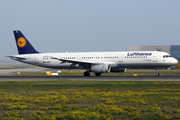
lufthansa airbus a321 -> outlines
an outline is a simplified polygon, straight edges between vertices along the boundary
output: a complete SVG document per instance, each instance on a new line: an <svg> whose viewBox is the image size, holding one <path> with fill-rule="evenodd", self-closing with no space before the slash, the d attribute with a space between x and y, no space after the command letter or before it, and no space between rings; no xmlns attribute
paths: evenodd
<svg viewBox="0 0 180 120"><path fill-rule="evenodd" d="M156 51L140 51L110 52L76 52L54 53L41 53L34 49L34 48L21 32L22 31L16 30L12 32L14 32L15 40L16 42L19 55L6 56L14 60L25 63L34 65L48 68L63 69L85 69L84 76L90 76L90 72L94 72L96 76L100 76L102 74L100 73L117 72L125 72L125 68L155 68L156 70L156 75L159 76L159 73L157 69L158 68L168 67L176 65L178 62L175 58L171 57L170 54L164 52Z"/></svg>

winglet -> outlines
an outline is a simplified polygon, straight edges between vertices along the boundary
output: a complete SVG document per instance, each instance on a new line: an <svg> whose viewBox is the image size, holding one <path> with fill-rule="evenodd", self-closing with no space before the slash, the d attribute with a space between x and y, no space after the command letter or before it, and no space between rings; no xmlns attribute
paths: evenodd
<svg viewBox="0 0 180 120"><path fill-rule="evenodd" d="M22 31L16 30L12 32L14 32L15 39L17 46L19 54L26 54L39 53L39 52L34 49L34 48L25 37L21 32Z"/></svg>

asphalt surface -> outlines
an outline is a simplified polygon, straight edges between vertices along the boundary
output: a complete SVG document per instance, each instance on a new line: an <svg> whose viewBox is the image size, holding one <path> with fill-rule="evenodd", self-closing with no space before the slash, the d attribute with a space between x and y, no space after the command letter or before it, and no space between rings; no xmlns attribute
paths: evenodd
<svg viewBox="0 0 180 120"><path fill-rule="evenodd" d="M23 72L38 72L47 71L51 70L51 69L39 67L35 67L31 68L24 68L10 69L0 69L0 76L6 76L9 75L7 76L14 74L12 73Z"/></svg>
<svg viewBox="0 0 180 120"><path fill-rule="evenodd" d="M124 81L128 80L143 81L180 81L180 76L98 76L100 77L92 76L87 77L81 76L0 76L0 81L24 81L29 80L27 81L32 80L32 81L39 80L89 80L106 81Z"/></svg>
<svg viewBox="0 0 180 120"><path fill-rule="evenodd" d="M34 72L51 71L51 69L44 68L40 67L35 67L31 68L27 68L9 69L0 69L0 81L12 81L17 80L15 81L32 80L91 80L108 81L124 81L131 80L148 81L180 81L180 76L98 76L100 77L92 76L87 77L81 76L12 76L13 74L11 73L24 72Z"/></svg>

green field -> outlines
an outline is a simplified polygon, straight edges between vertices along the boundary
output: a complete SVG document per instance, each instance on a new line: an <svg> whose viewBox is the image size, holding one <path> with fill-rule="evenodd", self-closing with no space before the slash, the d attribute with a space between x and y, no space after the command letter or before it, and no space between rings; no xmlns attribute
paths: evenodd
<svg viewBox="0 0 180 120"><path fill-rule="evenodd" d="M180 82L176 81L158 81L154 82L146 81L75 81L57 80L55 81L0 81L0 119L6 119L10 120L19 119L30 119L34 120L38 119L47 120L58 120L62 119L66 120L87 119L98 119L102 120L121 119L145 119L143 120L152 119L162 120L169 119L180 119Z"/></svg>

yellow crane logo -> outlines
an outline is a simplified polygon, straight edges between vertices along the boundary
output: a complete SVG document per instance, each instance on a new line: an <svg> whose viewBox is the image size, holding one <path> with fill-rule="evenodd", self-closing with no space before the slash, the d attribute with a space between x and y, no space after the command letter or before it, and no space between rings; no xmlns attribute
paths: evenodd
<svg viewBox="0 0 180 120"><path fill-rule="evenodd" d="M26 45L26 41L25 38L21 37L17 40L17 43L18 47L22 48Z"/></svg>

